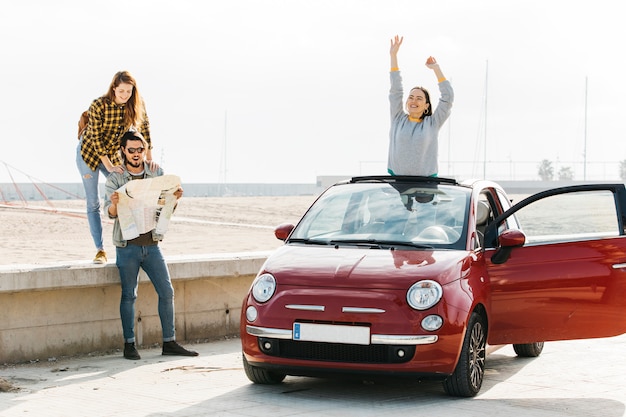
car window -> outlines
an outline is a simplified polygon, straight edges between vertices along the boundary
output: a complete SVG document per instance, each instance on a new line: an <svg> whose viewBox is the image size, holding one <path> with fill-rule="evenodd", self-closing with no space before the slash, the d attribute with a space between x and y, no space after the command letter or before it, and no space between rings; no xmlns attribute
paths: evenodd
<svg viewBox="0 0 626 417"><path fill-rule="evenodd" d="M550 242L559 242L608 237L619 235L619 226L614 196L612 192L605 190L600 190L553 195L534 202L517 211L516 215L522 229L526 236L527 244Z"/></svg>
<svg viewBox="0 0 626 417"><path fill-rule="evenodd" d="M498 190L497 193L498 199L504 211L508 210L512 205L510 200L503 193ZM519 225L517 219L514 214L506 219L506 228L511 229L519 229Z"/></svg>
<svg viewBox="0 0 626 417"><path fill-rule="evenodd" d="M343 227L345 214L351 212L347 209L351 199L351 194L334 193L329 191L320 198L309 210L301 221L293 236L300 238L313 238L339 232Z"/></svg>
<svg viewBox="0 0 626 417"><path fill-rule="evenodd" d="M335 242L339 240L389 241L447 247L465 246L461 237L466 234L465 228L469 191L461 187L424 185L419 183L397 185L386 183L367 183L363 184L345 184L332 187L323 194L308 211L292 233L291 240L324 239Z"/></svg>
<svg viewBox="0 0 626 417"><path fill-rule="evenodd" d="M476 229L478 238L477 247L495 247L497 244L496 238L486 241L484 235L488 225L492 223L497 216L507 210L511 206L509 201L498 191L491 188L485 188L479 195L477 205L477 210ZM519 228L514 215L499 224L497 228L498 234L509 228Z"/></svg>

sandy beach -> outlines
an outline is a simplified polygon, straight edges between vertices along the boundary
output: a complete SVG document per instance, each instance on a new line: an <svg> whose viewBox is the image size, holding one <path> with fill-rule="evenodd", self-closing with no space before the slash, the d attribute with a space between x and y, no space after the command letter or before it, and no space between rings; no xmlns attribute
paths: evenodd
<svg viewBox="0 0 626 417"><path fill-rule="evenodd" d="M274 237L273 228L282 223L296 223L317 196L288 196L182 198L170 224L164 240L160 244L165 257L184 255L266 251L275 249L283 243ZM92 260L96 251L90 235L83 200L64 200L60 201L31 201L26 206L21 202L10 203L10 207L0 206L0 265L25 264L46 264L73 261ZM112 221L103 216L105 250L111 260L115 255L115 249L112 243Z"/></svg>

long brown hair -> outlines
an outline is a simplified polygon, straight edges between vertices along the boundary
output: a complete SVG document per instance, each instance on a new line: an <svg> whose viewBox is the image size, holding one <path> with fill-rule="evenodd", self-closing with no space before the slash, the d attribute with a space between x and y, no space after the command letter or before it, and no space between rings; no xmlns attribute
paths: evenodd
<svg viewBox="0 0 626 417"><path fill-rule="evenodd" d="M144 107L143 100L138 90L135 78L127 71L119 71L114 76L107 92L103 97L104 97L113 102L115 98L115 94L114 89L123 83L129 84L133 86L133 90L131 96L127 102L124 114L124 123L125 129L129 129L132 126L139 127L143 121L144 115Z"/></svg>

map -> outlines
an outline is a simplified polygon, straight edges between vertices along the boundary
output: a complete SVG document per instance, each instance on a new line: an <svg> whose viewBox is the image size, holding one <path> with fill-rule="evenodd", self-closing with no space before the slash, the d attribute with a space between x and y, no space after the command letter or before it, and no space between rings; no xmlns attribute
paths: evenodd
<svg viewBox="0 0 626 417"><path fill-rule="evenodd" d="M164 175L157 177L131 181L121 187L117 191L119 195L118 212L118 218L121 228L122 235L125 240L131 240L154 229L157 234L163 235L167 230L172 214L177 203L177 199L174 193L181 185L180 177L174 175Z"/></svg>

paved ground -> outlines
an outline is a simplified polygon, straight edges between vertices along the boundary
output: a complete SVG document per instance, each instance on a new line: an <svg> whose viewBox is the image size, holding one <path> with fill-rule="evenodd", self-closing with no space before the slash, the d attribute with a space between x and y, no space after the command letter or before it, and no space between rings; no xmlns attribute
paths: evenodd
<svg viewBox="0 0 626 417"><path fill-rule="evenodd" d="M256 385L249 382L242 369L239 339L192 345L202 355L194 358L162 357L159 349L142 349L140 361L125 361L120 354L78 358L25 365L0 367L0 382L18 391L0 392L0 416L255 416L299 416L381 416L414 415L449 416L585 416L617 417L626 415L626 335L615 338L547 343L541 356L533 359L517 358L509 345L488 356L486 378L480 394L476 398L464 399L447 397L439 383L380 380L374 381L338 381L297 377L288 377L283 384L271 386Z"/></svg>

